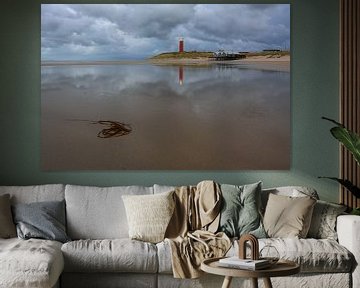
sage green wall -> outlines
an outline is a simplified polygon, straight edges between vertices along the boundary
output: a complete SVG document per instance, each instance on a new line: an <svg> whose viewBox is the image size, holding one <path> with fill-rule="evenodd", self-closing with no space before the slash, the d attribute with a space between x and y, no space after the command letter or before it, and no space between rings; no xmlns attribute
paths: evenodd
<svg viewBox="0 0 360 288"><path fill-rule="evenodd" d="M40 3L57 3L61 1L17 0L2 0L0 11L0 29L1 34L0 53L0 185L22 185L46 183L67 183L104 186L115 185L129 185L133 184L150 185L154 183L179 185L196 183L203 179L213 179L221 183L245 183L262 180L265 187L284 185L308 185L316 188L324 200L338 201L338 185L329 181L316 179L320 175L338 175L338 146L328 132L330 125L321 119L321 115L338 118L338 80L339 76L338 61L338 0L250 1L227 1L227 3L291 3L291 38L292 53L291 82L292 112L292 162L290 171L81 171L43 172L40 168ZM62 3L121 3L121 1L77 0ZM156 1L144 0L136 3L170 3L165 1ZM198 0L180 2L183 3L200 3ZM213 1L202 1L201 3L210 3Z"/></svg>

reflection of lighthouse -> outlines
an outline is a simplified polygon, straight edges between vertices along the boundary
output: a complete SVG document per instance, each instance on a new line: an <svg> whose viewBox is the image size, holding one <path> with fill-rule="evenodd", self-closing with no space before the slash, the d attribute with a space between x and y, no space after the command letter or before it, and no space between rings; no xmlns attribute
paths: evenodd
<svg viewBox="0 0 360 288"><path fill-rule="evenodd" d="M181 37L179 39L179 51L177 52L181 53L184 52L184 39L185 38Z"/></svg>
<svg viewBox="0 0 360 288"><path fill-rule="evenodd" d="M180 85L183 85L184 81L184 70L183 66L179 66L178 69L178 80ZM180 53L184 52L184 39L185 38L181 37L179 39L178 49L179 47L178 52Z"/></svg>
<svg viewBox="0 0 360 288"><path fill-rule="evenodd" d="M179 85L183 85L184 81L184 70L183 66L179 66L178 69L178 75Z"/></svg>

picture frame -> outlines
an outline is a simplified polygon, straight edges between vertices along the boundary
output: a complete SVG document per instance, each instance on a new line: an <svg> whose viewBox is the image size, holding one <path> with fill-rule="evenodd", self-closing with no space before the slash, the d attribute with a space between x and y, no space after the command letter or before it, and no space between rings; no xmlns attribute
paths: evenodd
<svg viewBox="0 0 360 288"><path fill-rule="evenodd" d="M290 170L291 139L290 46L290 4L41 4L41 168L48 171L60 170Z"/></svg>

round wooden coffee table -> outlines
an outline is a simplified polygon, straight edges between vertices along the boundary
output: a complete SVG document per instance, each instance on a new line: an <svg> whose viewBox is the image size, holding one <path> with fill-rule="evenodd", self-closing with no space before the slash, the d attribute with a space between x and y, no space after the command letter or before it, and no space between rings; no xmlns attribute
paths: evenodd
<svg viewBox="0 0 360 288"><path fill-rule="evenodd" d="M252 278L253 288L258 288L258 278L263 278L264 282L266 288L272 288L270 277L289 276L300 272L300 266L294 262L286 260L280 260L269 268L258 270L248 270L233 268L219 266L218 260L222 258L212 258L203 261L201 265L201 270L211 274L221 275L225 277L222 288L229 288L233 277Z"/></svg>

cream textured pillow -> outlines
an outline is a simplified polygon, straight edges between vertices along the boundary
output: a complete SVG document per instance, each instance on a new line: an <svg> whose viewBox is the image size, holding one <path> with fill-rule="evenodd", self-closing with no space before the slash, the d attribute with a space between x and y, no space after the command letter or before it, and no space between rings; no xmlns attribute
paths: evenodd
<svg viewBox="0 0 360 288"><path fill-rule="evenodd" d="M0 197L0 238L12 238L17 236L16 231L15 224L14 224L12 215L11 210L10 198L9 194L5 194L1 196Z"/></svg>
<svg viewBox="0 0 360 288"><path fill-rule="evenodd" d="M316 200L310 197L292 197L270 194L266 208L263 222L265 230L269 237L288 238L298 237L301 238L306 238L310 225L312 214Z"/></svg>
<svg viewBox="0 0 360 288"><path fill-rule="evenodd" d="M151 195L126 195L122 196L126 212L129 229L129 237L132 239L140 240L153 243L157 243L163 240L169 222L174 211L175 203L173 196L174 191L164 193Z"/></svg>

